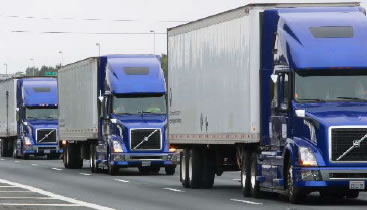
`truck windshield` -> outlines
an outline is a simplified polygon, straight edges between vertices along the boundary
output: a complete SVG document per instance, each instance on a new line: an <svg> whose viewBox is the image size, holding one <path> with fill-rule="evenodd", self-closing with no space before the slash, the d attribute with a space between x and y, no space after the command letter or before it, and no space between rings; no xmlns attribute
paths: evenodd
<svg viewBox="0 0 367 210"><path fill-rule="evenodd" d="M331 71L324 70L326 71L302 71L296 72L295 77L295 98L297 102L312 102L335 101L360 101L367 102L367 71L353 70L335 70Z"/></svg>
<svg viewBox="0 0 367 210"><path fill-rule="evenodd" d="M118 114L138 114L145 113L162 114L166 114L166 99L165 95L159 94L161 95L126 95L114 96L113 99L113 113Z"/></svg>
<svg viewBox="0 0 367 210"><path fill-rule="evenodd" d="M58 109L55 107L49 107L45 108L37 107L27 107L26 110L26 119L57 119L58 115Z"/></svg>

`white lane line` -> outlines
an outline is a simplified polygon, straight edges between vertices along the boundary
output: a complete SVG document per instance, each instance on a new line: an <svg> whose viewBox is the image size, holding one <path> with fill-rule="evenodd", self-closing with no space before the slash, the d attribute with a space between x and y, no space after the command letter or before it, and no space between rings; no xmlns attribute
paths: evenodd
<svg viewBox="0 0 367 210"><path fill-rule="evenodd" d="M84 173L80 173L81 175L90 176L92 174Z"/></svg>
<svg viewBox="0 0 367 210"><path fill-rule="evenodd" d="M0 159L2 161L6 160L4 159Z"/></svg>
<svg viewBox="0 0 367 210"><path fill-rule="evenodd" d="M14 192L18 193L19 192L32 193L31 191L0 191L0 193L8 193L6 192L13 193L13 192L16 193Z"/></svg>
<svg viewBox="0 0 367 210"><path fill-rule="evenodd" d="M163 189L172 191L177 192L186 192L178 189L170 188L163 188Z"/></svg>
<svg viewBox="0 0 367 210"><path fill-rule="evenodd" d="M15 163L19 163L21 161L14 161Z"/></svg>
<svg viewBox="0 0 367 210"><path fill-rule="evenodd" d="M33 166L40 166L37 164L30 164Z"/></svg>
<svg viewBox="0 0 367 210"><path fill-rule="evenodd" d="M240 202L244 203L257 205L261 205L263 203L259 203L245 200L231 199L229 200L233 201Z"/></svg>
<svg viewBox="0 0 367 210"><path fill-rule="evenodd" d="M54 199L50 197L0 197L0 199L34 199L39 200L37 199L42 200Z"/></svg>
<svg viewBox="0 0 367 210"><path fill-rule="evenodd" d="M51 198L55 199L71 203L73 204L56 204L53 206L64 205L73 205L87 207L92 209L107 210L114 210L111 208L95 204L82 201L71 198L45 191L41 189L30 186L24 185L18 183L12 182L2 179L0 179L0 183L5 184L16 186L37 193L41 194L48 197L53 197ZM38 206L42 205L53 205L51 204L28 204ZM6 205L8 204L2 203L1 205ZM27 205L25 204L17 204L20 205ZM9 205L13 205L15 204L11 204Z"/></svg>
<svg viewBox="0 0 367 210"><path fill-rule="evenodd" d="M113 179L120 182L122 182L127 183L131 181L119 179Z"/></svg>
<svg viewBox="0 0 367 210"><path fill-rule="evenodd" d="M83 205L75 204L25 204L9 203L0 203L0 205L7 206L45 206L62 207L80 207Z"/></svg>
<svg viewBox="0 0 367 210"><path fill-rule="evenodd" d="M59 171L63 170L62 169L56 168L51 168L51 169Z"/></svg>

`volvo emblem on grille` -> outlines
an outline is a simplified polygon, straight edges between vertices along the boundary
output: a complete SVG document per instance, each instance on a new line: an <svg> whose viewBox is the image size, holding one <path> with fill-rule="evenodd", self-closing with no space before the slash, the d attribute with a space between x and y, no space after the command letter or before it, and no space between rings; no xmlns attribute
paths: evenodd
<svg viewBox="0 0 367 210"><path fill-rule="evenodd" d="M359 148L362 142L367 138L367 134L365 135L361 138L362 139L356 140L353 141L353 145L347 150L339 157L335 160L339 161L340 160L353 150L355 148Z"/></svg>

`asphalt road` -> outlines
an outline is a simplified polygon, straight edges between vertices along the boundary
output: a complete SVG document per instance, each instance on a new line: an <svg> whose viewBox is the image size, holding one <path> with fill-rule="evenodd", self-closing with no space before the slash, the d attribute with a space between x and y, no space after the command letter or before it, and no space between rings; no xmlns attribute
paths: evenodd
<svg viewBox="0 0 367 210"><path fill-rule="evenodd" d="M87 160L84 164L85 168L78 170L64 168L61 160L44 160L40 159L26 160L16 160L9 158L0 158L0 209L123 209L231 209L285 209L289 210L308 209L330 209L334 210L355 209L367 209L367 193L361 193L358 199L337 199L321 200L317 193L309 195L301 205L292 205L288 203L285 195L266 194L263 199L243 198L240 193L239 172L224 173L222 177L216 177L214 188L205 190L184 189L179 183L178 168L175 176L166 176L163 169L160 174L140 175L137 169L121 169L118 176L110 176L106 174L91 174Z"/></svg>

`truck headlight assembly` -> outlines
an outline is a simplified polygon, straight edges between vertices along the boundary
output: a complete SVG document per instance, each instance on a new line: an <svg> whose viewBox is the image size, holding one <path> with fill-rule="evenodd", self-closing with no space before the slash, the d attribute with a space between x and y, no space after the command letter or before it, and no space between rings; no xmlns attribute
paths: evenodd
<svg viewBox="0 0 367 210"><path fill-rule="evenodd" d="M112 140L112 152L115 153L122 153L123 151L122 147L119 141L114 140L113 142Z"/></svg>
<svg viewBox="0 0 367 210"><path fill-rule="evenodd" d="M304 147L299 147L299 157L300 165L303 166L317 166L317 161L314 154L311 149L312 148Z"/></svg>
<svg viewBox="0 0 367 210"><path fill-rule="evenodd" d="M31 139L28 137L24 137L24 144L28 146L31 145L32 145Z"/></svg>

